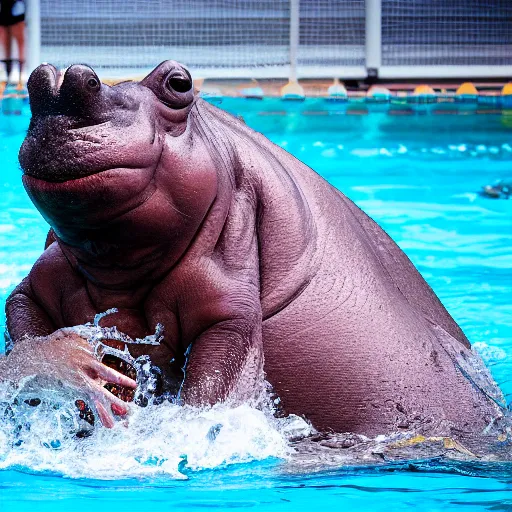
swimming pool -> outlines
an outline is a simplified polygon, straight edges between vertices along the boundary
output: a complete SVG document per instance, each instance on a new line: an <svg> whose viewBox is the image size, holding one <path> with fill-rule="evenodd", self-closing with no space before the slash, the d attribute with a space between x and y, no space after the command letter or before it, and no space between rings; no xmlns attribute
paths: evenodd
<svg viewBox="0 0 512 512"><path fill-rule="evenodd" d="M512 175L512 123L507 113L473 104L386 105L358 103L329 103L319 99L298 103L269 99L262 100L224 99L219 105L244 118L246 122L320 172L382 225L407 253L486 360L510 402L512 398L512 301L512 201L484 199L477 194L481 186ZM76 505L93 507L95 511L126 506L171 506L175 509L234 508L254 507L263 510L339 509L376 510L402 509L443 510L464 506L464 510L505 510L512 507L512 470L508 464L443 463L436 460L355 469L334 467L326 471L325 464L285 464L279 458L288 454L280 426L249 410L210 417L184 416L171 409L165 411L170 425L141 422L134 438L120 431L69 451L37 445L18 453L0 440L0 510L63 510ZM25 104L23 116L0 116L2 169L0 203L0 302L27 272L43 248L47 227L24 193L16 158L29 117ZM228 427L213 444L202 445L199 436L222 417ZM176 443L172 450L159 446L156 440L169 435ZM144 444L140 451L125 449L128 442ZM166 452L175 458L164 461L158 454ZM113 466L123 478L114 480Z"/></svg>

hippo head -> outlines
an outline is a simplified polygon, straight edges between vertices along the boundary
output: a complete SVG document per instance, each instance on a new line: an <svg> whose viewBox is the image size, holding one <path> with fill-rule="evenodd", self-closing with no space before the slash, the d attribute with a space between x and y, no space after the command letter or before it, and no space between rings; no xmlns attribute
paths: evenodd
<svg viewBox="0 0 512 512"><path fill-rule="evenodd" d="M146 238L146 247L165 232L176 233L183 227L192 232L199 225L215 196L215 178L211 179L211 165L207 165L207 152L200 151L193 157L191 115L197 100L189 72L176 61L165 61L140 82L123 82L111 87L102 83L90 66L72 65L62 75L52 65L42 64L31 74L28 85L32 117L28 132L19 154L24 186L35 205L53 228L60 241L66 244L99 254L108 252L123 239L140 242Z"/></svg>

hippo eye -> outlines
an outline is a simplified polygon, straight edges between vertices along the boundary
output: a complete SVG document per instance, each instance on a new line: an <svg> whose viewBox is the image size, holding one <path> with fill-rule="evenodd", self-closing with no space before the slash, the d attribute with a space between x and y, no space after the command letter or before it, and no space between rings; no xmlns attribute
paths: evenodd
<svg viewBox="0 0 512 512"><path fill-rule="evenodd" d="M192 78L188 70L173 61L165 61L139 83L151 90L162 104L173 110L180 110L190 106L194 101L195 95Z"/></svg>
<svg viewBox="0 0 512 512"><path fill-rule="evenodd" d="M99 87L99 83L97 79L92 77L87 81L87 83L88 87L92 89L96 89Z"/></svg>
<svg viewBox="0 0 512 512"><path fill-rule="evenodd" d="M166 83L166 87L172 91L175 91L180 93L184 93L189 91L192 87L192 81L190 77L186 77L177 75L179 76L172 76L167 79Z"/></svg>

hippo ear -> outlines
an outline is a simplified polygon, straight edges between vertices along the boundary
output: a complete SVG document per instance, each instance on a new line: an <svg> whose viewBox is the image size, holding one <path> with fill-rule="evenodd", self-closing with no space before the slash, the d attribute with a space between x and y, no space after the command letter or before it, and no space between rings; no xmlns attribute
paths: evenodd
<svg viewBox="0 0 512 512"><path fill-rule="evenodd" d="M174 61L165 61L139 83L152 90L159 100L171 109L183 109L192 103L194 99L193 81L189 72L180 64Z"/></svg>

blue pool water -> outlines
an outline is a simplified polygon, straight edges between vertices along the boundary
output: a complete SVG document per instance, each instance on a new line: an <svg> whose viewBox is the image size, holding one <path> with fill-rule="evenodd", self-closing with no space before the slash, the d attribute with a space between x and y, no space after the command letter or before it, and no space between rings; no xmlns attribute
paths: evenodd
<svg viewBox="0 0 512 512"><path fill-rule="evenodd" d="M292 103L225 99L221 104L319 172L374 218L406 252L485 359L508 400L512 402L512 201L484 199L477 194L481 187L499 178L512 178L512 116L473 105L451 106L426 105L392 114L388 105L348 108L346 104L329 104L320 100ZM0 511L35 509L56 511L85 506L96 511L132 507L197 510L208 508L255 508L259 510L444 510L512 510L512 468L509 464L446 463L434 460L367 468L329 467L320 464L290 465L283 461L289 455L281 437L265 419L246 411L232 417L225 444L200 453L191 433L207 419L194 417L189 423L174 412L167 411L176 422L190 426L177 432L162 424L161 437L174 436L177 460L189 460L179 471L135 471L142 454L123 450L130 440L143 444L147 437L155 444L155 432L141 428L134 440L119 430L104 442L104 457L86 459L83 451L61 452L41 447L16 458L0 440ZM22 116L0 116L0 150L2 166L0 181L0 303L27 272L40 254L48 228L26 196L21 184L16 155L29 119L26 105ZM143 465L165 467L152 451L152 445L145 449ZM113 479L116 470L123 478ZM90 445L91 453L99 447Z"/></svg>

